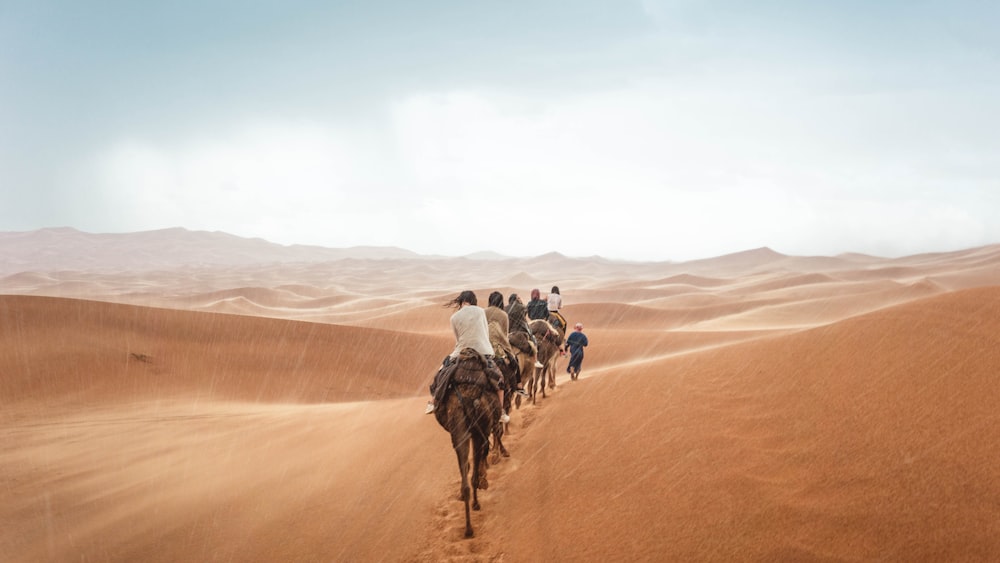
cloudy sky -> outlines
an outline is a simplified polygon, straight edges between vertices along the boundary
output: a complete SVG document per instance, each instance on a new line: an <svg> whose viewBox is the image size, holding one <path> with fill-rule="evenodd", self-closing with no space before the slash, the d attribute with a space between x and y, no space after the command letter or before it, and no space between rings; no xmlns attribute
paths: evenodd
<svg viewBox="0 0 1000 563"><path fill-rule="evenodd" d="M857 251L887 257L1000 243L1000 4L991 1L607 0L474 2L186 1L155 2L14 0L0 3L0 232L67 226L90 232L130 232L179 226L295 244L400 246L420 253L457 255L486 250L521 256L549 253L645 260L688 260L764 246L789 254L823 255Z"/></svg>

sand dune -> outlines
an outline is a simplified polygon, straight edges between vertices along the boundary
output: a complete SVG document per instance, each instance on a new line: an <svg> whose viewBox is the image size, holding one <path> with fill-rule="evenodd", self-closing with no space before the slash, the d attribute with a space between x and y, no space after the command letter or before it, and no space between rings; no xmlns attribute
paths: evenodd
<svg viewBox="0 0 1000 563"><path fill-rule="evenodd" d="M992 247L891 259L866 256L794 257L763 249L687 264L637 264L549 255L532 259L393 257L251 262L255 246L240 240L232 254L250 262L182 264L152 256L153 269L49 268L17 253L25 268L0 280L0 561L58 561L994 561L1000 558L1000 451L991 437L1000 396L1000 249ZM455 459L446 433L421 411L429 380L452 344L445 302L462 289L526 293L560 284L568 320L585 322L591 342L579 382L558 373L558 387L547 399L515 411L506 442L513 455L490 468L490 488L480 494L484 509L472 516L478 537L465 541ZM115 241L139 255L150 238L171 249L168 231ZM71 231L36 236L64 244ZM223 246L198 256L227 255Z"/></svg>
<svg viewBox="0 0 1000 563"><path fill-rule="evenodd" d="M423 390L426 380L451 344L450 338L325 324L275 320L251 316L198 313L67 299L0 296L0 325L5 336L0 346L5 376L0 384L0 401L13 406L23 401L71 400L78 403L132 401L193 394L206 400L223 399L242 401L307 403L411 396Z"/></svg>
<svg viewBox="0 0 1000 563"><path fill-rule="evenodd" d="M998 418L996 374L1000 364L1000 291L992 288L932 298L815 329L607 371L564 392L518 447L532 462L518 468L517 486L504 493L504 511L530 514L521 533L508 533L507 555L515 560L558 558L614 561L625 544L632 559L689 560L992 560L1000 554L997 449L989 435Z"/></svg>

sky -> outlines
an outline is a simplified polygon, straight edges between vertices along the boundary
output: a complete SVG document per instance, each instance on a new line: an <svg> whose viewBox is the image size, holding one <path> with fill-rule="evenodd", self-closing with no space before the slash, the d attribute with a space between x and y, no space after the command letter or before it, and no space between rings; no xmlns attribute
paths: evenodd
<svg viewBox="0 0 1000 563"><path fill-rule="evenodd" d="M458 256L483 251L528 257L551 252L629 260L684 261L762 247L797 256L858 252L886 257L962 249L1000 242L1000 33L1000 3L985 1L592 0L479 2L175 1L171 2L0 0L0 232L67 226L94 233L129 232L179 227L327 247L395 246L421 253Z"/></svg>

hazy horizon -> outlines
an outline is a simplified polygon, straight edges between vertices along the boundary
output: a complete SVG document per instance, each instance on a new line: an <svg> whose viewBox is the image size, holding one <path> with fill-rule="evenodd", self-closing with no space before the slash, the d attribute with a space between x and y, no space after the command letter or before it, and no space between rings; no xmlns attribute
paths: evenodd
<svg viewBox="0 0 1000 563"><path fill-rule="evenodd" d="M1000 7L975 2L771 4L653 0L626 2L468 4L376 2L358 6L317 2L246 4L97 5L58 1L8 5L0 16L0 230L23 231L67 225L88 232L136 232L179 226L291 244L333 247L395 246L423 254L464 255L487 250L515 257L549 252L642 261L685 261L765 246L789 255L836 255L847 251L890 257L974 247L1000 242L1000 143L995 132L1000 124Z"/></svg>
<svg viewBox="0 0 1000 563"><path fill-rule="evenodd" d="M372 245L330 246L322 244L276 242L263 237L247 237L219 230L190 229L178 226L139 231L96 232L65 226L43 227L26 231L0 231L0 235L32 236L45 233L78 234L88 237L119 237L123 243L130 235L168 234L175 232L193 236L202 235L233 237L243 242L257 242L285 249L308 248L336 251L379 250L396 251L422 258L434 258L510 259L527 260L556 255L578 260L597 259L614 262L643 264L666 263L681 265L688 262L696 262L762 252L770 252L792 258L831 258L854 255L888 260L911 257L926 254L946 254L993 246L1000 243L990 243L973 247L965 247L933 252L891 256L883 256L847 250L836 254L790 254L768 246L741 249L722 254L699 256L684 260L648 260L616 258L597 254L581 255L568 253L556 248L533 254L516 255L502 253L488 248L461 254L423 253L401 245ZM391 253L385 256L372 256L376 258L406 257ZM47 251L47 259L51 259L52 254L56 249L50 246ZM186 242L195 242L194 238Z"/></svg>

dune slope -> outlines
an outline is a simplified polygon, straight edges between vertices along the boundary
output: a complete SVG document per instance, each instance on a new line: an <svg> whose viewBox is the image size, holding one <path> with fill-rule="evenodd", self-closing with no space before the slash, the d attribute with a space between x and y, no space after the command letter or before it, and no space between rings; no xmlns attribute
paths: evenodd
<svg viewBox="0 0 1000 563"><path fill-rule="evenodd" d="M410 396L423 389L450 343L448 335L434 336L245 316L169 310L72 299L14 296L0 296L0 363L5 375L0 383L0 403L11 403L30 399L47 402L63 400L98 403L179 396L248 401L308 403Z"/></svg>
<svg viewBox="0 0 1000 563"><path fill-rule="evenodd" d="M1000 417L994 407L1000 399L1000 288L987 288L934 297L807 331L626 368L572 385L519 445L519 456L530 459L509 477L502 518L516 518L520 526L501 541L512 560L965 560L991 560L1000 555L1000 449L990 436Z"/></svg>

